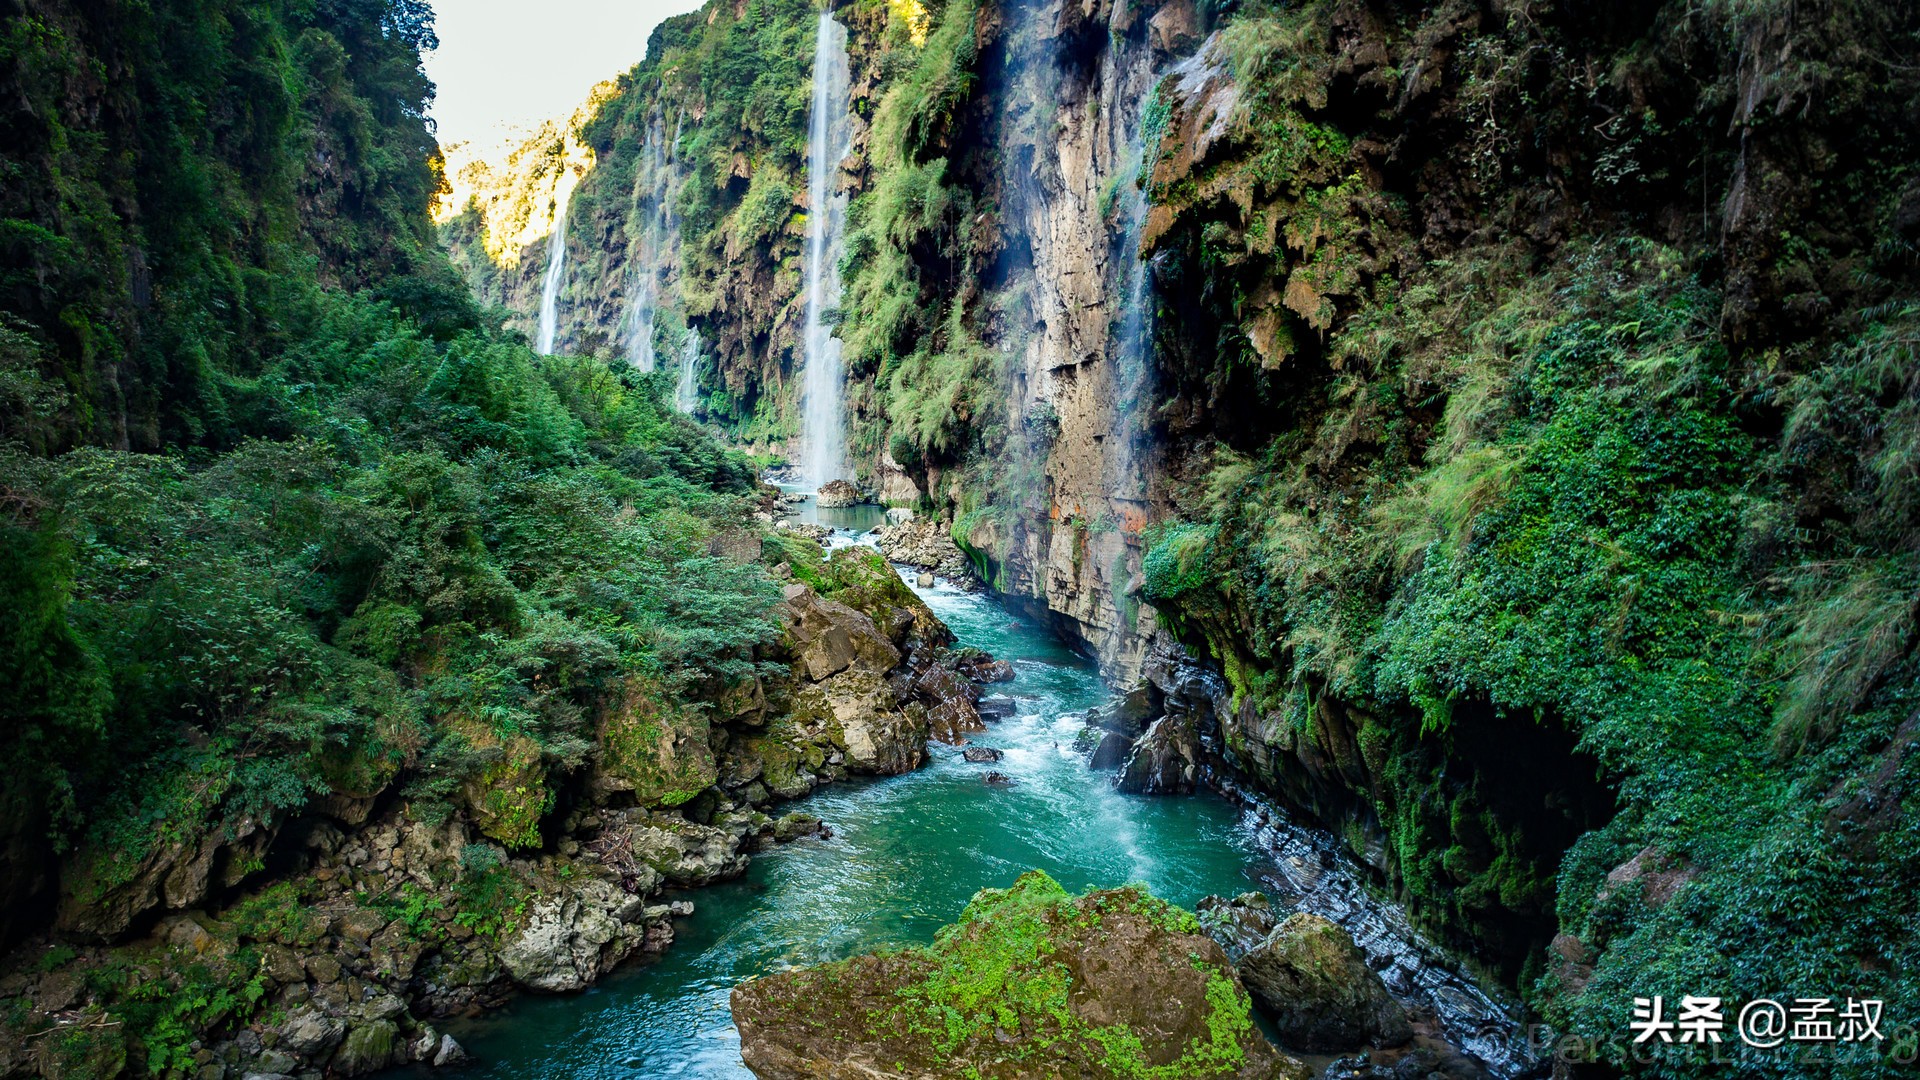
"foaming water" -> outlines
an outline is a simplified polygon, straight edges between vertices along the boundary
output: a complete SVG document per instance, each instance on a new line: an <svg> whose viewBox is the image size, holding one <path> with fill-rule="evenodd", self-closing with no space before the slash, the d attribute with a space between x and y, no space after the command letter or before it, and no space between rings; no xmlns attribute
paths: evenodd
<svg viewBox="0 0 1920 1080"><path fill-rule="evenodd" d="M847 194L838 190L838 172L852 148L849 116L851 89L846 29L823 10L817 23L809 128L807 242L803 270L806 301L803 331L802 418L802 474L811 490L849 474L846 459L842 347L827 316L840 300L838 266L847 205Z"/></svg>

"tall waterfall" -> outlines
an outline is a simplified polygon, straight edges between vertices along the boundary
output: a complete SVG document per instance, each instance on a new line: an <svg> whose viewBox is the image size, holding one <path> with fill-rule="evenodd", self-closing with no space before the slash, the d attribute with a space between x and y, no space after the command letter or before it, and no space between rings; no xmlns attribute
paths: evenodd
<svg viewBox="0 0 1920 1080"><path fill-rule="evenodd" d="M547 261L543 285L536 350L544 356L553 353L557 326L557 304L559 291L563 280L566 250L565 229L567 204L573 189L570 171L563 171L562 178L556 189L554 221L548 244Z"/></svg>
<svg viewBox="0 0 1920 1080"><path fill-rule="evenodd" d="M849 118L851 88L847 52L847 30L823 11L818 22L812 84L808 166L809 201L804 276L806 303L803 333L802 426L802 478L812 489L848 474L845 434L842 346L825 319L839 301L838 264L847 198L834 189L839 167L852 148Z"/></svg>
<svg viewBox="0 0 1920 1080"><path fill-rule="evenodd" d="M689 326L685 331L680 352L678 377L676 385L675 401L676 409L685 414L691 414L698 405L697 367L699 362L700 342L697 330Z"/></svg>
<svg viewBox="0 0 1920 1080"><path fill-rule="evenodd" d="M670 155L663 147L662 120L656 116L649 128L643 151L643 171L636 183L645 186L652 206L633 257L635 268L635 282L628 313L628 354L630 362L642 372L652 372L656 367L655 328L660 280L664 268L670 196Z"/></svg>
<svg viewBox="0 0 1920 1080"><path fill-rule="evenodd" d="M1121 197L1126 201L1117 249L1125 285L1113 349L1113 397L1116 404L1111 428L1116 443L1108 472L1116 479L1110 493L1114 498L1138 502L1146 498L1146 478L1143 459L1148 443L1147 419L1140 407L1150 400L1153 308L1149 264L1139 258L1140 241L1150 205L1144 190L1146 175L1143 114L1146 110L1143 102L1131 122L1132 130L1126 150L1130 161L1121 178Z"/></svg>

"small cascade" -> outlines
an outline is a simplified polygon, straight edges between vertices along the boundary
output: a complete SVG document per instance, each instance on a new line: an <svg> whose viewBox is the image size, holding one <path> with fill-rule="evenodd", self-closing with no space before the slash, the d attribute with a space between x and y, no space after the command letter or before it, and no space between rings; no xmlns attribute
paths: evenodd
<svg viewBox="0 0 1920 1080"><path fill-rule="evenodd" d="M842 347L827 320L829 311L838 305L840 290L837 269L845 218L846 196L836 191L836 175L852 147L849 119L851 88L847 52L847 30L824 11L818 21L813 75L808 154L809 207L804 272L806 302L803 341L801 477L814 491L830 480L844 478L848 472L845 432Z"/></svg>
<svg viewBox="0 0 1920 1080"><path fill-rule="evenodd" d="M1107 468L1110 497L1121 503L1146 504L1147 419L1140 406L1151 400L1153 306L1150 266L1138 256L1149 205L1145 189L1146 173L1145 118L1152 89L1133 111L1117 190L1125 206L1115 249L1123 288L1114 339L1111 344L1113 414L1110 431L1111 450ZM1156 83L1148 71L1145 84L1150 88Z"/></svg>
<svg viewBox="0 0 1920 1080"><path fill-rule="evenodd" d="M548 243L547 262L543 284L536 348L541 355L552 355L556 337L558 299L565 273L567 207L578 178L572 169L564 165L554 191L554 219Z"/></svg>
<svg viewBox="0 0 1920 1080"><path fill-rule="evenodd" d="M689 326L684 334L680 351L678 377L676 385L675 406L681 413L691 415L698 404L698 383L697 370L699 361L700 343L698 331Z"/></svg>
<svg viewBox="0 0 1920 1080"><path fill-rule="evenodd" d="M643 151L643 168L636 182L651 205L646 222L632 256L635 269L634 288L629 304L627 340L629 361L639 370L650 373L656 369L656 319L661 276L665 267L669 217L671 159L669 151L663 148L663 124L657 115L649 128Z"/></svg>

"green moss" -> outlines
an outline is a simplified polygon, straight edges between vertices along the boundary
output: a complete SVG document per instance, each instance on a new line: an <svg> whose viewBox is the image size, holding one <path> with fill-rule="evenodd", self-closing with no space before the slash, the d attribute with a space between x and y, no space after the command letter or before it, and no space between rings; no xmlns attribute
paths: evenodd
<svg viewBox="0 0 1920 1080"><path fill-rule="evenodd" d="M1249 1000L1224 968L1206 970L1207 1029L1188 1043L1175 1060L1153 1065L1140 1033L1124 1025L1096 1025L1079 1018L1069 1005L1076 979L1062 951L1099 933L1103 920L1120 911L1176 936L1200 933L1196 917L1135 887L1073 897L1043 871L1031 871L1006 890L981 890L956 923L941 930L933 946L907 954L920 965L921 977L895 992L900 1001L889 1013L864 1020L870 1033L910 1033L928 1039L932 1064L947 1061L964 1048L992 1042L1013 1061L1030 1061L1036 1069L1089 1049L1102 1075L1143 1080L1177 1080L1231 1074L1244 1062L1244 1042L1254 1035Z"/></svg>

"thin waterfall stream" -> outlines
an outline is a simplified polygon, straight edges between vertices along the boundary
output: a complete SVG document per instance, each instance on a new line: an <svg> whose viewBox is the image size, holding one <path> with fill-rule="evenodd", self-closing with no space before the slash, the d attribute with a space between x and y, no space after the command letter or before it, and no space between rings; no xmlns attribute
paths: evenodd
<svg viewBox="0 0 1920 1080"><path fill-rule="evenodd" d="M668 230L671 157L664 145L663 120L657 116L651 122L643 149L644 172L638 180L651 204L647 220L633 254L635 282L628 313L628 357L633 366L643 372L653 372L657 367L655 336L658 296Z"/></svg>
<svg viewBox="0 0 1920 1080"><path fill-rule="evenodd" d="M536 350L543 355L551 355L555 345L558 317L558 300L565 273L567 209L578 178L572 169L562 164L553 197L554 218L548 245L539 316Z"/></svg>
<svg viewBox="0 0 1920 1080"><path fill-rule="evenodd" d="M699 404L698 369L701 341L696 329L688 327L684 334L680 351L675 396L675 408L683 414L692 414Z"/></svg>
<svg viewBox="0 0 1920 1080"><path fill-rule="evenodd" d="M851 151L850 109L851 83L847 52L847 29L823 11L818 19L812 82L808 152L808 207L804 278L806 302L803 338L801 475L812 490L847 475L844 405L844 374L840 343L828 319L841 298L838 271L847 200L836 184L841 165Z"/></svg>

